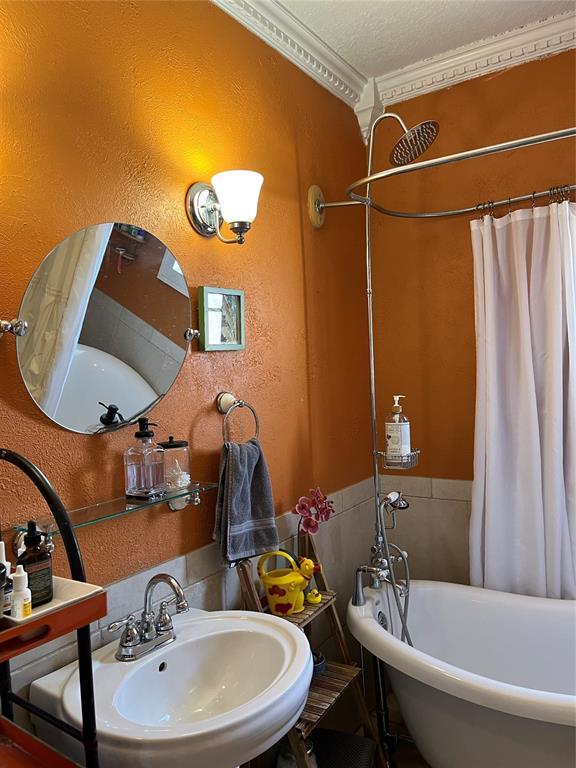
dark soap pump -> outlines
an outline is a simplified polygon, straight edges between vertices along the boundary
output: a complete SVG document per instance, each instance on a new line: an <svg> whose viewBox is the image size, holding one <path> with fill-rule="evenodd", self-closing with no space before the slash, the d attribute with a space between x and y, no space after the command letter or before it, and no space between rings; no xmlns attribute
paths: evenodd
<svg viewBox="0 0 576 768"><path fill-rule="evenodd" d="M18 558L17 563L23 566L28 575L28 586L31 592L33 608L53 600L53 586L51 553L43 541L41 533L37 529L36 522L30 519L24 539L25 550Z"/></svg>

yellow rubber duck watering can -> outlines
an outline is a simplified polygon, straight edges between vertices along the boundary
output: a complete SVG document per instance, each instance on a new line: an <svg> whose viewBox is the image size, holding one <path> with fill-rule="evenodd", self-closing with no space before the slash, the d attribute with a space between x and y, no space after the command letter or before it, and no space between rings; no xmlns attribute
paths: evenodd
<svg viewBox="0 0 576 768"><path fill-rule="evenodd" d="M270 610L274 615L285 616L301 612L304 607L304 590L308 586L313 575L319 568L310 558L300 558L300 566L295 561L287 552L279 551L274 551L265 554L259 559L257 569L259 577L265 588ZM284 558L290 563L291 567L265 571L264 566L270 558L275 556Z"/></svg>

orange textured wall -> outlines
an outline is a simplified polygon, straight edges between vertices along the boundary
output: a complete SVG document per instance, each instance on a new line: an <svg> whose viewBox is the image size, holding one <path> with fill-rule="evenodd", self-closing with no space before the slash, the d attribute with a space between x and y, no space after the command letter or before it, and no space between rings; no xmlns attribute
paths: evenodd
<svg viewBox="0 0 576 768"><path fill-rule="evenodd" d="M392 219L374 214L374 294L377 305L376 329L377 369L381 417L390 407L393 393L406 393L405 408L412 423L412 443L422 450L421 461L414 474L437 477L472 479L475 392L475 354L473 276L468 216L436 220ZM520 66L392 106L410 127L425 119L436 119L440 125L439 137L422 160L576 125L576 71L574 50L557 56ZM401 176L372 187L375 199L386 207L410 211L451 209L543 190L559 184L575 183L576 159L573 139ZM384 121L378 129L375 169L387 168L389 151L399 135L399 128L392 120ZM506 215L506 209L498 209L497 216Z"/></svg>
<svg viewBox="0 0 576 768"><path fill-rule="evenodd" d="M68 234L90 224L109 220L132 222L158 235L178 258L192 290L203 284L243 288L246 294L247 350L234 353L190 353L173 389L153 413L162 437L171 434L190 438L194 476L214 480L217 474L221 422L212 405L219 390L228 388L255 405L261 418L261 437L270 466L278 512L287 510L313 482L329 491L358 481L369 474L367 374L362 261L358 252L362 229L361 216L353 213L351 226L341 227L335 216L317 237L310 229L305 209L308 184L320 179L329 197L336 197L351 179L363 175L364 151L353 111L208 2L5 2L0 5L0 92L2 119L0 134L0 307L5 317L15 316L27 282L44 255ZM0 444L23 453L42 468L70 508L123 493L122 452L131 438L131 430L98 437L78 436L54 426L31 403L18 372L13 337L0 342ZM78 532L90 579L103 584L209 542L213 521L213 501L174 515L159 508ZM243 248L206 240L193 233L182 205L188 184L234 166L260 170L265 177L258 218ZM3 527L46 511L31 485L8 464L0 464L0 518ZM246 435L251 428L245 413L236 422ZM57 569L64 571L61 551Z"/></svg>

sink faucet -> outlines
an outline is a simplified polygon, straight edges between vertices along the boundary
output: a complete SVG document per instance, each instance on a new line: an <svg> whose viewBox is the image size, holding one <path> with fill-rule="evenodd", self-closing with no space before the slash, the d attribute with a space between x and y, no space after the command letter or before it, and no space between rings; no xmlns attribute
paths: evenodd
<svg viewBox="0 0 576 768"><path fill-rule="evenodd" d="M138 622L132 613L122 620L111 623L108 627L108 631L115 632L124 627L117 652L114 657L120 661L131 661L139 658L150 651L174 641L176 638L171 617L168 611L168 604L176 603L176 613L188 612L189 608L182 588L178 581L170 574L160 573L152 577L146 586L143 612ZM174 591L174 596L170 600L161 602L159 613L156 617L152 609L152 596L157 585L162 583L166 584Z"/></svg>

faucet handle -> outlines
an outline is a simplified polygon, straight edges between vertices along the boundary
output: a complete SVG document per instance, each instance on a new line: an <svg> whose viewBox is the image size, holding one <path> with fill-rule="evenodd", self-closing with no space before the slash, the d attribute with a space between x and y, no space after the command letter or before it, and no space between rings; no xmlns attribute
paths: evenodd
<svg viewBox="0 0 576 768"><path fill-rule="evenodd" d="M168 632L173 629L173 624L172 619L168 611L168 601L162 601L161 603L159 612L156 618L155 627L157 632L160 633ZM175 600L169 601L174 603Z"/></svg>
<svg viewBox="0 0 576 768"><path fill-rule="evenodd" d="M120 642L121 647L133 647L139 645L141 641L139 629L134 615L130 614L125 618L112 623L108 625L107 630L110 632L115 632L124 627Z"/></svg>

